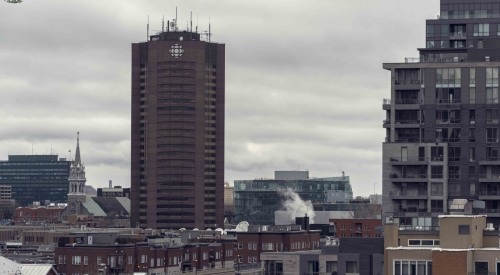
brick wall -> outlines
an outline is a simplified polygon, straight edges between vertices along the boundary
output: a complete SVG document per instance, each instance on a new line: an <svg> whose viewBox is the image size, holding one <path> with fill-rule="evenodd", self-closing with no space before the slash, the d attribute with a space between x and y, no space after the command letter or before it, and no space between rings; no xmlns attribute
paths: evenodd
<svg viewBox="0 0 500 275"><path fill-rule="evenodd" d="M432 255L433 269L433 275L463 274L467 274L467 251L433 251Z"/></svg>

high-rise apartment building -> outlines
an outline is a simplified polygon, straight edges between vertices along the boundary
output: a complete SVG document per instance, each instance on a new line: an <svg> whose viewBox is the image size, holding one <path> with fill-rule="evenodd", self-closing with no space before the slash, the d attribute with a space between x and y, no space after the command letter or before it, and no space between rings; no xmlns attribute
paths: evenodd
<svg viewBox="0 0 500 275"><path fill-rule="evenodd" d="M191 31L179 31L174 21L166 30L148 37L148 41L132 44L132 89L131 196L132 226L155 228L207 228L222 227L224 208L224 137L225 71L225 45L210 41L210 36L203 37L199 33Z"/></svg>
<svg viewBox="0 0 500 275"><path fill-rule="evenodd" d="M385 63L382 68L391 71L391 98L383 100L383 110L387 113L383 125L386 131L386 139L383 145L383 213L388 220L391 216L402 226L425 229L438 226L438 214L452 212L450 206L453 199L466 199L470 201L484 201L484 209L476 208L477 212L488 215L488 223L500 224L500 177L499 140L499 100L498 96L500 57L500 0L465 1L461 0L441 0L441 12L436 19L426 20L426 35L425 48L419 48L420 56L416 58L406 58L404 63Z"/></svg>

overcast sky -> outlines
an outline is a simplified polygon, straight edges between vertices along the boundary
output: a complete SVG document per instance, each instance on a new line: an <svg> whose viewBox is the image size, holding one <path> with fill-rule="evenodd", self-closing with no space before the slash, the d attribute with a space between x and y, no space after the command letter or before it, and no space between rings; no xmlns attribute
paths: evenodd
<svg viewBox="0 0 500 275"><path fill-rule="evenodd" d="M210 17L214 41L226 44L226 124L225 179L231 183L236 179L272 178L275 170L309 170L312 177L340 176L343 170L350 177L354 194L366 196L374 192L381 193L381 150L384 137L382 99L390 97L390 73L382 69L383 62L403 62L405 57L418 57L416 48L425 46L425 19L434 19L439 12L439 0L402 1L398 0L301 1L171 0L92 0L78 1L24 0L21 4L0 3L0 159L7 159L8 154L31 154L32 146L35 154L49 154L52 147L60 156L69 158L68 150L75 151L77 130L81 132L81 154L86 166L88 186L104 187L110 179L117 185L130 186L130 85L131 43L145 41L147 19L149 14L151 33L161 29L162 15L166 20L174 18L177 5L180 27L185 28L191 10L200 31L207 30Z"/></svg>

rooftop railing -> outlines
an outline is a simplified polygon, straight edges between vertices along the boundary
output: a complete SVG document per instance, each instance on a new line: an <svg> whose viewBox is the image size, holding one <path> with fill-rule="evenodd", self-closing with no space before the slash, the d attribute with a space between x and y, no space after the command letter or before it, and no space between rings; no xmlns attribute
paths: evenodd
<svg viewBox="0 0 500 275"><path fill-rule="evenodd" d="M500 181L500 174L480 174L479 177L481 179L499 179Z"/></svg>
<svg viewBox="0 0 500 275"><path fill-rule="evenodd" d="M390 157L390 161L399 161L403 162L408 161L425 161L428 159L424 157Z"/></svg>

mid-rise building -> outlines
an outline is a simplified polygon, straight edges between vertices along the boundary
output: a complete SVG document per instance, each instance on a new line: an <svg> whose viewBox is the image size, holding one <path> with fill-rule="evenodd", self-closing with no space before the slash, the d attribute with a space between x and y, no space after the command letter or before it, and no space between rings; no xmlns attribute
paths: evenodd
<svg viewBox="0 0 500 275"><path fill-rule="evenodd" d="M0 161L0 185L11 186L11 198L22 206L27 206L35 201L42 202L47 200L57 203L63 203L67 201L69 168L70 162L63 159L58 159L58 155L9 155L7 161Z"/></svg>
<svg viewBox="0 0 500 275"><path fill-rule="evenodd" d="M224 137L225 83L225 45L211 41L211 33L204 37L192 29L180 31L175 21L159 33L148 37L148 41L132 44L132 64L131 161L131 202L132 226L138 225L143 228L211 228L223 226L224 217Z"/></svg>
<svg viewBox="0 0 500 275"><path fill-rule="evenodd" d="M111 180L108 188L98 188L97 191L97 197L123 197L130 198L130 188L124 188L121 186L112 186Z"/></svg>
<svg viewBox="0 0 500 275"><path fill-rule="evenodd" d="M225 182L224 187L224 205L234 205L234 186L230 186L228 182Z"/></svg>
<svg viewBox="0 0 500 275"><path fill-rule="evenodd" d="M296 193L303 201L311 201L312 205L319 204L332 204L335 202L348 202L352 197L352 189L348 176L321 178L309 178L308 171L301 171L302 173L298 173L299 171L290 171L290 176L284 171L277 171L274 179L236 180L234 184L235 220L238 222L246 221L253 225L269 225L275 223L275 211L283 210L283 203L287 198L286 192ZM293 222L296 217L289 217L289 221ZM347 210L347 206L346 208L341 210Z"/></svg>
<svg viewBox="0 0 500 275"><path fill-rule="evenodd" d="M477 211L488 215L488 221L500 226L500 178L498 98L500 58L499 36L500 32L500 0L469 1L453 0L440 0L440 14L436 19L427 20L425 30L425 47L419 48L420 56L416 58L406 58L404 62L382 64L383 68L391 72L390 98L383 100L383 109L386 114L383 126L387 135L383 144L383 210L385 218L397 218L401 224L426 228L438 226L438 216L448 212L453 199L485 200L485 208Z"/></svg>

